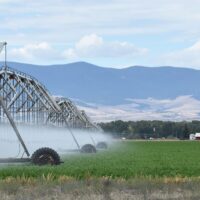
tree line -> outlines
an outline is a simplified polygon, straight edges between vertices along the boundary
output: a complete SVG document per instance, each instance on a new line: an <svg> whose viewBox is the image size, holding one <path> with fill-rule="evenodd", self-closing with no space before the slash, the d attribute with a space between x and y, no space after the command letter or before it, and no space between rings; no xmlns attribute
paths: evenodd
<svg viewBox="0 0 200 200"><path fill-rule="evenodd" d="M137 139L158 138L172 138L187 139L189 138L189 134L193 133L200 132L200 121L194 121L188 122L184 121L180 122L164 121L156 121L158 120L152 121L125 121L117 120L119 121L114 121L106 123L101 123L99 124L102 129L106 132L111 133L114 137L119 138L126 137L124 138L131 139Z"/></svg>

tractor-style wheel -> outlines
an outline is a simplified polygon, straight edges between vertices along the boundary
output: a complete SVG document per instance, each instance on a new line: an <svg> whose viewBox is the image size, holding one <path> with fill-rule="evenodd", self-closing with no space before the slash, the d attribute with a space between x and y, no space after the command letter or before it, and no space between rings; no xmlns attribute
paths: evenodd
<svg viewBox="0 0 200 200"><path fill-rule="evenodd" d="M93 145L89 144L85 144L81 149L81 152L84 153L96 153L96 149Z"/></svg>
<svg viewBox="0 0 200 200"><path fill-rule="evenodd" d="M61 162L60 157L56 151L50 148L44 147L39 149L34 152L31 159L33 164L38 165L59 165Z"/></svg>
<svg viewBox="0 0 200 200"><path fill-rule="evenodd" d="M105 142L98 142L96 146L97 149L107 149L108 147L107 143Z"/></svg>

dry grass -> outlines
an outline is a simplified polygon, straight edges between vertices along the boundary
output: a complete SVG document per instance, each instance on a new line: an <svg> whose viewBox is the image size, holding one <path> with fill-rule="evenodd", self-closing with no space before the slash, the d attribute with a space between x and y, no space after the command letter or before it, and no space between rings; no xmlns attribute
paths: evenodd
<svg viewBox="0 0 200 200"><path fill-rule="evenodd" d="M127 200L131 199L142 200L154 200L158 199L162 200L173 199L200 199L200 193L199 189L200 183L200 178L183 178L179 177L173 178L144 178L128 180L120 179L112 179L109 177L95 178L89 177L85 180L77 180L73 178L65 176L61 176L55 181L51 174L47 177L41 177L41 179L19 178L14 179L9 177L4 180L0 180L0 194L1 200L69 200L73 199L88 200L98 199L101 200Z"/></svg>

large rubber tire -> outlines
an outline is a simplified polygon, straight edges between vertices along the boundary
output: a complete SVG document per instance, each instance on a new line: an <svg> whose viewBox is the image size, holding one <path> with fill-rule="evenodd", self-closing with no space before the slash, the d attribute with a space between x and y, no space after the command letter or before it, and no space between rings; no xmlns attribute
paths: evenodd
<svg viewBox="0 0 200 200"><path fill-rule="evenodd" d="M107 143L105 142L98 142L96 146L97 149L107 149L108 147Z"/></svg>
<svg viewBox="0 0 200 200"><path fill-rule="evenodd" d="M61 162L60 157L56 151L50 148L46 147L38 149L34 152L31 159L33 164L38 165L59 165Z"/></svg>
<svg viewBox="0 0 200 200"><path fill-rule="evenodd" d="M96 153L97 152L95 146L94 146L90 144L84 144L86 145L82 146L81 151L83 153Z"/></svg>

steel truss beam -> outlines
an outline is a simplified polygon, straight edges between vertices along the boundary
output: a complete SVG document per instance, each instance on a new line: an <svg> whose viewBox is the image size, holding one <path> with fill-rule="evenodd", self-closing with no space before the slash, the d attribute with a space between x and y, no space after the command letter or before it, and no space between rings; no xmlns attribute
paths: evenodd
<svg viewBox="0 0 200 200"><path fill-rule="evenodd" d="M48 90L36 79L26 74L13 69L6 66L1 68L0 69L0 96L2 96L6 106L12 118L17 122L28 124L38 124L45 125L49 124L57 126L66 126L66 123L70 128L91 129L101 129L91 121L85 113L79 110L78 109L73 102L66 98L53 98L50 94ZM6 121L4 120L5 115L4 111L0 108L0 122Z"/></svg>

